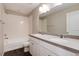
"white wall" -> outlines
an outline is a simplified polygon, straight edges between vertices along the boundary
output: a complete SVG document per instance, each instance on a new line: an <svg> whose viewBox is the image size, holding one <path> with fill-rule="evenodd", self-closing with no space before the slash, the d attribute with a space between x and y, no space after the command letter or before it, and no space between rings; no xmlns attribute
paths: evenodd
<svg viewBox="0 0 79 59"><path fill-rule="evenodd" d="M22 39L20 38L25 39L23 38L27 39L28 38L29 30L29 21L28 17L21 16L9 14L7 14L6 13L5 18L4 22L5 20L4 29L4 35L7 34L8 39L11 39L9 40L14 39ZM22 24L19 22L23 21L25 23Z"/></svg>
<svg viewBox="0 0 79 59"><path fill-rule="evenodd" d="M32 26L33 23L32 22L33 18L32 15L28 17L29 19L29 34L32 34L32 32L33 26L32 28L33 24Z"/></svg>
<svg viewBox="0 0 79 59"><path fill-rule="evenodd" d="M40 29L39 25L40 27L39 22L39 8L37 8L33 10L31 14L30 12L29 18L30 16L30 22L31 22L30 26L32 30L30 31L33 33L37 33L41 30Z"/></svg>
<svg viewBox="0 0 79 59"><path fill-rule="evenodd" d="M40 28L39 26L40 29L40 32L47 32L47 19L39 19Z"/></svg>
<svg viewBox="0 0 79 59"><path fill-rule="evenodd" d="M0 20L2 20L0 23L0 56L3 55L3 49L4 51L3 42L4 44L3 39L3 23L2 25L3 21L4 9L2 4L0 4Z"/></svg>

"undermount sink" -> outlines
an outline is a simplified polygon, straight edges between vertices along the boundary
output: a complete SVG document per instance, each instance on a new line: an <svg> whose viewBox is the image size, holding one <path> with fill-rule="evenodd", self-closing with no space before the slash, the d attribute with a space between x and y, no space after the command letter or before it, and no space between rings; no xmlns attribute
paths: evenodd
<svg viewBox="0 0 79 59"><path fill-rule="evenodd" d="M59 37L50 35L44 34L34 34L34 36L46 39L58 38L61 38Z"/></svg>

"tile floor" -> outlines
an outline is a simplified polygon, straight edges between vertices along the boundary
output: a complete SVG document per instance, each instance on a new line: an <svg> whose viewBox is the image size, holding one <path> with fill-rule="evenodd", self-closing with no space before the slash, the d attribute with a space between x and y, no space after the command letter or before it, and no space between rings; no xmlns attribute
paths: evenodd
<svg viewBox="0 0 79 59"><path fill-rule="evenodd" d="M24 48L19 48L21 49L18 49L11 51L4 53L4 56L33 56L28 52L24 52Z"/></svg>

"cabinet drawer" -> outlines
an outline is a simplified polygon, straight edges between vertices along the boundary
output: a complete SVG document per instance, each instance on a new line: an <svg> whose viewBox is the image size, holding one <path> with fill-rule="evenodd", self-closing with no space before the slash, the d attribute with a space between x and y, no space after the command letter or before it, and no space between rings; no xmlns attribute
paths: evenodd
<svg viewBox="0 0 79 59"><path fill-rule="evenodd" d="M31 41L30 46L30 53L34 56L57 56L46 48L42 46L44 45L40 45L40 40L39 40L35 38L31 38L30 43Z"/></svg>
<svg viewBox="0 0 79 59"><path fill-rule="evenodd" d="M30 37L30 42L36 43L40 43L40 40L32 37Z"/></svg>
<svg viewBox="0 0 79 59"><path fill-rule="evenodd" d="M39 52L40 50L40 56L55 56L57 55L53 53L48 49L43 46L40 45L39 50L40 48Z"/></svg>
<svg viewBox="0 0 79 59"><path fill-rule="evenodd" d="M33 44L36 44L36 47L38 47L36 48L37 49L36 51L39 49L40 52L39 52L40 54L39 54L40 56L52 56L52 55L55 55L56 56L57 55L57 56L75 56L76 54L67 50L66 50L58 46L55 46L55 45L49 44L50 43L44 42L44 41L34 38L32 36L30 40ZM39 45L37 46L37 45ZM34 48L35 49L35 48ZM38 49L37 48L38 48Z"/></svg>
<svg viewBox="0 0 79 59"><path fill-rule="evenodd" d="M59 56L75 56L76 54L64 49L54 45L48 43L40 40L40 45L44 46L45 47L53 53L54 53Z"/></svg>

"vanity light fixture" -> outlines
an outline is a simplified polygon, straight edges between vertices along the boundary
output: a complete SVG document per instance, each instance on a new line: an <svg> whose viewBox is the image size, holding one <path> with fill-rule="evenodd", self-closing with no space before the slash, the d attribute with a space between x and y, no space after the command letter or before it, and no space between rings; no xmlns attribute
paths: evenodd
<svg viewBox="0 0 79 59"><path fill-rule="evenodd" d="M50 10L49 6L46 4L42 4L39 8L39 10L40 14L45 13Z"/></svg>
<svg viewBox="0 0 79 59"><path fill-rule="evenodd" d="M39 13L42 14L47 12L51 9L52 5L52 4L42 4L39 8ZM54 7L64 4L62 3L53 3L53 8Z"/></svg>
<svg viewBox="0 0 79 59"><path fill-rule="evenodd" d="M54 3L54 5L55 7L59 5L62 5L64 3Z"/></svg>

